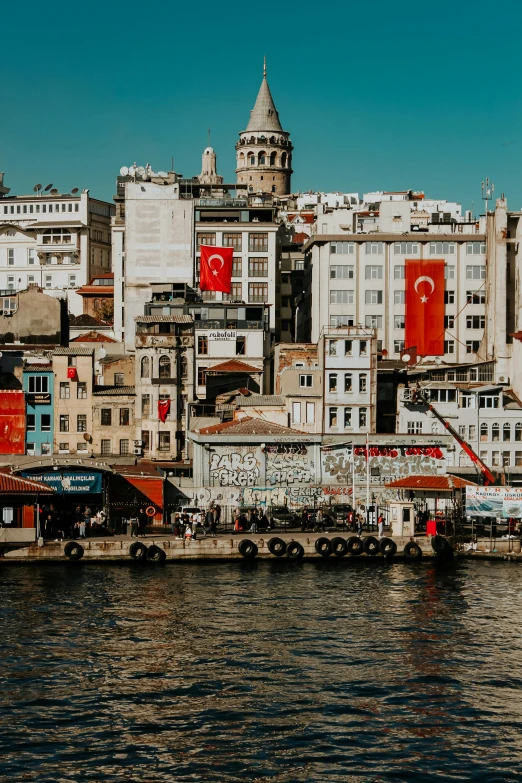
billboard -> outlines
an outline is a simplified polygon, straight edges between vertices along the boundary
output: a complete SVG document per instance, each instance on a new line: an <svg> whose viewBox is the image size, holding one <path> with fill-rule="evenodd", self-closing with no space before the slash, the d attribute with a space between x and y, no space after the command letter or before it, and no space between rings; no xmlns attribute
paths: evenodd
<svg viewBox="0 0 522 783"><path fill-rule="evenodd" d="M26 471L22 471L22 477L43 482L52 487L57 494L82 493L102 493L102 473L87 473L75 472L64 470L60 470L47 473L38 473Z"/></svg>
<svg viewBox="0 0 522 783"><path fill-rule="evenodd" d="M508 487L498 487L466 486L466 514L470 516L504 518L522 518L522 487L518 488Z"/></svg>
<svg viewBox="0 0 522 783"><path fill-rule="evenodd" d="M25 438L26 416L25 395L22 390L0 390L0 454L5 455L21 455L25 454Z"/></svg>

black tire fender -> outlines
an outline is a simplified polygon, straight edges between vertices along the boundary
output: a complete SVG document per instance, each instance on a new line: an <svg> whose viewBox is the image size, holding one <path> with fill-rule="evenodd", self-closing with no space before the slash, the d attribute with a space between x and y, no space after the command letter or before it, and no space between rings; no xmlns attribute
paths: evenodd
<svg viewBox="0 0 522 783"><path fill-rule="evenodd" d="M397 545L393 539L385 537L379 541L379 550L384 556L388 557L392 557L396 554L397 550Z"/></svg>
<svg viewBox="0 0 522 783"><path fill-rule="evenodd" d="M380 550L379 547L379 543L378 539L373 536L367 536L363 542L363 549L365 553L369 556L374 556L378 554Z"/></svg>
<svg viewBox="0 0 522 783"><path fill-rule="evenodd" d="M292 541L287 544L286 553L287 557L292 560L301 560L304 556L304 549L302 545L297 541Z"/></svg>
<svg viewBox="0 0 522 783"><path fill-rule="evenodd" d="M286 542L282 538L276 537L272 537L268 542L268 549L273 556L279 557L283 556L286 552L287 546Z"/></svg>
<svg viewBox="0 0 522 783"><path fill-rule="evenodd" d="M129 554L131 558L137 561L142 561L146 560L147 556L147 547L141 542L133 542L129 548Z"/></svg>
<svg viewBox="0 0 522 783"><path fill-rule="evenodd" d="M84 550L83 546L79 543L75 541L70 541L64 545L64 554L69 560L76 561L80 560L84 554Z"/></svg>
<svg viewBox="0 0 522 783"><path fill-rule="evenodd" d="M165 562L166 558L166 554L164 550L156 545L152 544L147 550L146 556L148 561L156 563L161 563Z"/></svg>
<svg viewBox="0 0 522 783"><path fill-rule="evenodd" d="M434 535L431 540L431 544L433 549L437 554L441 554L445 552L449 545L447 541L443 536L439 535Z"/></svg>
<svg viewBox="0 0 522 783"><path fill-rule="evenodd" d="M346 539L339 537L334 537L331 541L332 554L340 558L344 557L348 552L348 547Z"/></svg>
<svg viewBox="0 0 522 783"><path fill-rule="evenodd" d="M326 537L319 537L315 542L315 549L317 553L323 557L328 557L332 554L332 549L330 540Z"/></svg>
<svg viewBox="0 0 522 783"><path fill-rule="evenodd" d="M422 551L419 545L415 542L409 541L405 546L403 551L404 555L407 559L414 560L419 560L422 556Z"/></svg>
<svg viewBox="0 0 522 783"><path fill-rule="evenodd" d="M351 536L347 541L347 550L350 555L358 555L362 554L363 550L363 543L361 539L356 536Z"/></svg>
<svg viewBox="0 0 522 783"><path fill-rule="evenodd" d="M248 559L252 559L256 557L258 553L258 548L255 543L248 539L242 539L238 545L238 551L244 558Z"/></svg>

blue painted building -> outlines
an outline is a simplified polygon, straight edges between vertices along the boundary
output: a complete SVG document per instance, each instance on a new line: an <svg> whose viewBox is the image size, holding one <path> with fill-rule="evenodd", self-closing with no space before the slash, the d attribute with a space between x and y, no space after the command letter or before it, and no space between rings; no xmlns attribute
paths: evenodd
<svg viewBox="0 0 522 783"><path fill-rule="evenodd" d="M54 375L50 365L40 365L34 364L25 366L23 374L23 387L26 397L26 454L31 455L49 455L53 453L54 422Z"/></svg>

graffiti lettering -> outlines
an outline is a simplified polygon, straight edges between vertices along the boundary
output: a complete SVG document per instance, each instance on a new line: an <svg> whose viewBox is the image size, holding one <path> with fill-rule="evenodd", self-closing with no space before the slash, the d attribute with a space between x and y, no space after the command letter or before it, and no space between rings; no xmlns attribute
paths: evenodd
<svg viewBox="0 0 522 783"><path fill-rule="evenodd" d="M224 487L228 486L249 487L254 486L258 483L260 475L259 463L255 454L251 451L247 451L240 453L236 451L223 454L214 453L211 458L210 469L211 482L216 483L220 486Z"/></svg>

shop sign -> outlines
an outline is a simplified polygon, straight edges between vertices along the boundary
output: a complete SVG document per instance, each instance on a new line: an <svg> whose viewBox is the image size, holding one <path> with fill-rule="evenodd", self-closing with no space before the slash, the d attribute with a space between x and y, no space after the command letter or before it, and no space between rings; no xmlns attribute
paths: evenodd
<svg viewBox="0 0 522 783"><path fill-rule="evenodd" d="M31 393L27 395L27 403L32 406L37 405L51 405L51 393Z"/></svg>
<svg viewBox="0 0 522 783"><path fill-rule="evenodd" d="M59 494L82 493L102 493L102 477L101 473L83 473L59 470L41 474L25 471L21 472L23 477L48 484Z"/></svg>
<svg viewBox="0 0 522 783"><path fill-rule="evenodd" d="M522 488L504 487L492 487L466 486L466 515L484 517L509 518L522 518Z"/></svg>
<svg viewBox="0 0 522 783"><path fill-rule="evenodd" d="M235 341L237 336L237 331L232 329L228 330L213 330L209 332L209 340L231 341Z"/></svg>

